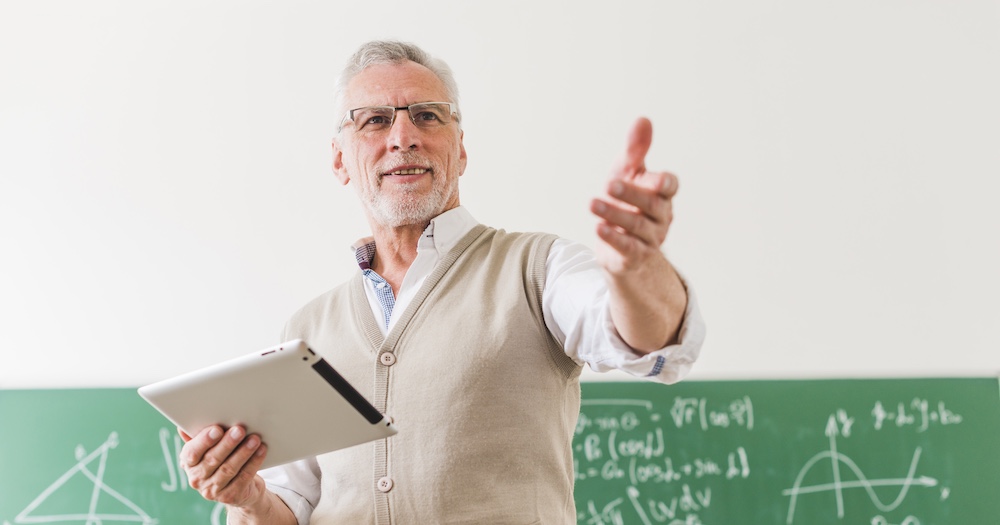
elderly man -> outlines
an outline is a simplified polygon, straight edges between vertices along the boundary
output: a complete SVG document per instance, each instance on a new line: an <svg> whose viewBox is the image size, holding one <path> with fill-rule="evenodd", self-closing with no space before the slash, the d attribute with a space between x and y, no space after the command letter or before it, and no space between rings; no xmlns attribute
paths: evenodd
<svg viewBox="0 0 1000 525"><path fill-rule="evenodd" d="M576 523L571 443L580 404L579 376L585 363L597 371L616 369L669 384L682 378L697 356L705 332L692 295L661 251L671 220L671 201L679 185L673 174L645 170L644 157L651 143L651 122L640 118L629 135L624 162L614 172L606 193L589 204L598 221L596 254L581 245L546 234L506 232L480 225L460 203L458 182L467 167L457 90L450 68L417 47L399 42L372 42L360 47L339 79L336 102L344 116L333 144L333 170L340 183L353 185L364 207L372 235L353 246L361 270L354 278L307 304L285 326L284 339L303 338L401 429L397 436L259 472L267 445L241 428L211 427L188 439L180 455L192 486L206 498L226 503L230 523Z"/></svg>

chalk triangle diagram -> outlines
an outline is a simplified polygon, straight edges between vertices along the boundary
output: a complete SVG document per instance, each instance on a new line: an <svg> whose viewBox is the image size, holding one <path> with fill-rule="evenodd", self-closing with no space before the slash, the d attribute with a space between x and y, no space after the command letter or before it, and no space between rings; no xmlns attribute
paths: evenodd
<svg viewBox="0 0 1000 525"><path fill-rule="evenodd" d="M118 435L113 431L103 444L88 455L80 445L76 450L77 463L48 487L14 518L14 524L71 523L86 525L101 525L113 523L139 523L143 525L154 525L158 522L128 499L103 482L108 452L118 445Z"/></svg>

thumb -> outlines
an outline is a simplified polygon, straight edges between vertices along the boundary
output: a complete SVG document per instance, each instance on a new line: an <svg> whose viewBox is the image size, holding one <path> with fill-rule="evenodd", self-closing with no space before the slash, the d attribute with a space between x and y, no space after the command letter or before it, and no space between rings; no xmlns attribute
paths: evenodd
<svg viewBox="0 0 1000 525"><path fill-rule="evenodd" d="M645 171L645 157L650 148L652 140L652 125L650 120L643 116L636 120L631 129L627 141L626 152L619 173L615 176L622 177L628 177Z"/></svg>

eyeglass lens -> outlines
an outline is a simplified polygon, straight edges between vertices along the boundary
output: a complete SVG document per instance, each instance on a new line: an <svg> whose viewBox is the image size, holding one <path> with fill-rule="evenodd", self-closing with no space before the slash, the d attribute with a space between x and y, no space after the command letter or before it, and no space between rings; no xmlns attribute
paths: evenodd
<svg viewBox="0 0 1000 525"><path fill-rule="evenodd" d="M377 106L360 108L350 111L350 118L354 123L356 130L368 132L386 130L391 126L398 110L407 110L410 118L414 125L423 128L429 128L444 125L452 121L450 104L444 103L419 103L404 107L396 108L389 106Z"/></svg>

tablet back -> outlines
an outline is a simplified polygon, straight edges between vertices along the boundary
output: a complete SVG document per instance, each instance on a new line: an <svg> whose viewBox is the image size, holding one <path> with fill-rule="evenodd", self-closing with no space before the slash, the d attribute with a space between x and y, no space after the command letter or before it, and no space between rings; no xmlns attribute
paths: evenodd
<svg viewBox="0 0 1000 525"><path fill-rule="evenodd" d="M218 424L226 428L240 424L250 433L258 433L269 448L262 469L393 435L396 428L325 361L299 339L283 344L142 387L137 392L176 425L192 436L208 426Z"/></svg>

